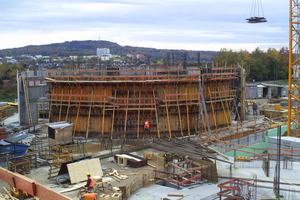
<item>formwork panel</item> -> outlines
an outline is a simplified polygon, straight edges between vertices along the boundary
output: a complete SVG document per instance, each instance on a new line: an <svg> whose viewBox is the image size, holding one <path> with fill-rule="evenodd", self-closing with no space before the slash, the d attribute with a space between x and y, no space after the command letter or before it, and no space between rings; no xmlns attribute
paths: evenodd
<svg viewBox="0 0 300 200"><path fill-rule="evenodd" d="M133 137L169 137L173 135L181 136L181 129L184 136L197 133L201 131L207 131L207 126L203 110L199 106L204 105L207 110L209 126L216 129L231 123L230 118L230 109L234 96L232 92L231 80L236 79L237 73L234 68L230 71L226 68L218 70L212 69L201 69L201 77L198 69L190 69L186 72L184 68L177 71L168 70L160 67L153 70L142 70L135 72L125 70L119 73L107 71L92 72L86 71L78 71L50 72L45 78L48 84L52 87L51 94L49 95L51 103L51 122L65 119L69 122L74 124L73 129L76 136L86 136L87 129L95 135L109 135L113 132L113 137L118 137L126 132L133 133ZM200 103L200 85L203 84L203 91L205 102ZM144 131L144 124L147 119L150 123L150 131ZM103 74L103 76L97 76L92 74ZM202 116L202 121L197 120ZM116 74L112 76L107 76L110 74ZM190 71L195 70L197 73Z"/></svg>

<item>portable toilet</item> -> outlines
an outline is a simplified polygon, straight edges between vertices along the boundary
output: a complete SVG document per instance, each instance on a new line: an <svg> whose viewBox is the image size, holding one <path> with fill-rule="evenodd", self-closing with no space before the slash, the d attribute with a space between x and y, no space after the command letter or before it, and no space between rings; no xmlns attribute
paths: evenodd
<svg viewBox="0 0 300 200"><path fill-rule="evenodd" d="M247 84L246 89L247 89L246 94L246 98L249 99L257 98L257 85L253 84Z"/></svg>
<svg viewBox="0 0 300 200"><path fill-rule="evenodd" d="M261 85L257 85L257 98L263 98L264 96L264 90L265 86Z"/></svg>

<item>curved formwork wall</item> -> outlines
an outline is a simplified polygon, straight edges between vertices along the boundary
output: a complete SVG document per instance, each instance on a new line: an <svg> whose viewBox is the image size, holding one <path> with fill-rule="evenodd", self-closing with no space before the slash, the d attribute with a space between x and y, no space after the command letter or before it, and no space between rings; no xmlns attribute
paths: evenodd
<svg viewBox="0 0 300 200"><path fill-rule="evenodd" d="M204 74L211 74L202 69L176 70L154 70L144 70L141 75L136 75L131 71L113 72L79 71L75 74L67 71L62 72L54 71L49 71L49 75L45 77L51 89L51 94L49 94L50 107L49 122L67 121L74 124L73 136L89 137L100 136L108 138L120 138L124 137L131 138L156 137L161 138L168 137L168 138L193 135L207 130L207 125L204 112L204 106L206 107L209 120L209 126L213 129L230 125L231 120L230 115L230 105L234 96L231 84L231 80L236 78L236 74L233 72L227 74L223 71L215 72L219 76L205 76ZM150 122L150 130L144 130L144 125L146 120ZM203 87L203 92L205 103L201 101L201 87Z"/></svg>

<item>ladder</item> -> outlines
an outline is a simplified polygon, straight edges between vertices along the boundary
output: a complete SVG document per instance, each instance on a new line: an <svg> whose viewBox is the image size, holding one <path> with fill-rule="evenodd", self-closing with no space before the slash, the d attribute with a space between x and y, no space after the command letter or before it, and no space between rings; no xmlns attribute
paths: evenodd
<svg viewBox="0 0 300 200"><path fill-rule="evenodd" d="M27 112L28 118L28 125L29 127L28 126L29 130L31 126L32 128L32 120L29 101L28 95L27 84L25 78L26 77L20 77L22 78L24 93L26 105Z"/></svg>

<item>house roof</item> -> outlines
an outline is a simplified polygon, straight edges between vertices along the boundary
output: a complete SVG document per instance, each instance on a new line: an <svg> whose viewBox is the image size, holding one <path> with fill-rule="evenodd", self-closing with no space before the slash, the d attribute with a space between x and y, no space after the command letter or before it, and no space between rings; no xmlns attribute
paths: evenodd
<svg viewBox="0 0 300 200"><path fill-rule="evenodd" d="M285 86L276 84L260 83L265 86L278 87L282 87L283 88Z"/></svg>
<svg viewBox="0 0 300 200"><path fill-rule="evenodd" d="M14 143L15 143L24 139L29 136L30 135L28 135L24 133L18 133L11 135L6 139L5 138L5 142Z"/></svg>
<svg viewBox="0 0 300 200"><path fill-rule="evenodd" d="M47 126L53 129L63 129L67 127L73 126L73 124L71 124L65 121L60 121L62 122L47 123L46 124Z"/></svg>

